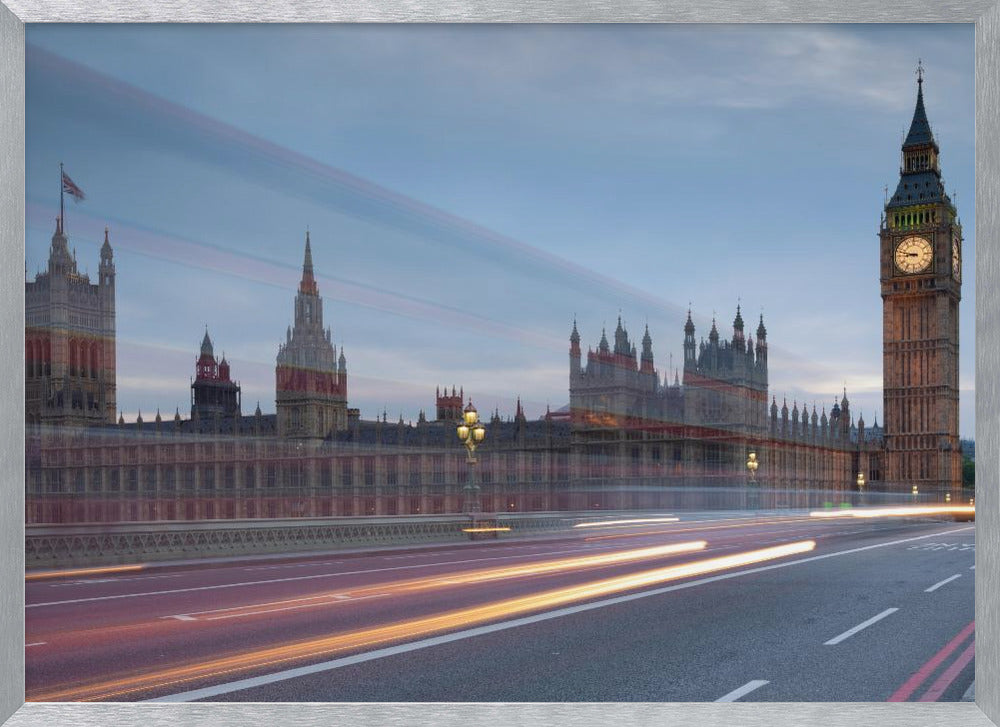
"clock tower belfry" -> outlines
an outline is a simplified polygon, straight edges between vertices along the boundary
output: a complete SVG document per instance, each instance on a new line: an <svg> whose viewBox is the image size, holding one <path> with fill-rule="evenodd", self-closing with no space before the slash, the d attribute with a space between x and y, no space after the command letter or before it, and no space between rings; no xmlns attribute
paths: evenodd
<svg viewBox="0 0 1000 727"><path fill-rule="evenodd" d="M918 97L911 125L902 147L900 178L895 192L886 204L880 231L880 279L883 304L883 384L887 486L909 493L915 484L920 493L957 493L961 485L961 457L958 428L959 394L959 304L961 296L962 233L955 206L944 190L939 161L939 149L927 119L922 93L923 69L918 67Z"/></svg>

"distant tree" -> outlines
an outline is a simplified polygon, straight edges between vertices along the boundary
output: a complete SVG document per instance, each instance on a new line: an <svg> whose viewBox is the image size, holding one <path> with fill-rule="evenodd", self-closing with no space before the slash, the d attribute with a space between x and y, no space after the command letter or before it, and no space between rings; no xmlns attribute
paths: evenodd
<svg viewBox="0 0 1000 727"><path fill-rule="evenodd" d="M963 487L973 489L975 488L975 461L968 458L963 458L962 477L962 481Z"/></svg>

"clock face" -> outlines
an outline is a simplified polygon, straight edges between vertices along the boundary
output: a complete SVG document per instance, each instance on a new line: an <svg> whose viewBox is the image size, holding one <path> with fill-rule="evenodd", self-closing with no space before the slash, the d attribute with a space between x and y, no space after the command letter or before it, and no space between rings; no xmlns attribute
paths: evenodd
<svg viewBox="0 0 1000 727"><path fill-rule="evenodd" d="M929 268L932 260L932 248L929 241L919 236L912 236L904 239L897 246L894 257L897 268L904 273L919 273Z"/></svg>
<svg viewBox="0 0 1000 727"><path fill-rule="evenodd" d="M955 279L959 281L961 280L961 260L959 244L957 240L953 241L952 254L953 274Z"/></svg>

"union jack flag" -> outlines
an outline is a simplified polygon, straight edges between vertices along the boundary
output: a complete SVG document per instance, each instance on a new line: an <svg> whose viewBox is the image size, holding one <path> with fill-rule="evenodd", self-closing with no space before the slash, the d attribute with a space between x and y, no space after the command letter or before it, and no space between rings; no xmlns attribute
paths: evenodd
<svg viewBox="0 0 1000 727"><path fill-rule="evenodd" d="M63 191L71 195L77 201L85 199L85 194L71 179L65 172L62 172L62 187Z"/></svg>

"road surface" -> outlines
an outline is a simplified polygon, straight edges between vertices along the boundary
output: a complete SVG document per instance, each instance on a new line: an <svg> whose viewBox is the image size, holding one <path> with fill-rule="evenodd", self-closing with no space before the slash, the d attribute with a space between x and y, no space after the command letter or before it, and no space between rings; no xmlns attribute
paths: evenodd
<svg viewBox="0 0 1000 727"><path fill-rule="evenodd" d="M140 568L113 572L29 578L26 583L26 698L30 701L112 700L301 701L958 701L972 682L974 654L974 524L941 520L818 518L799 515L733 516L675 513L679 520L596 525L546 539L490 540L443 546Z"/></svg>

